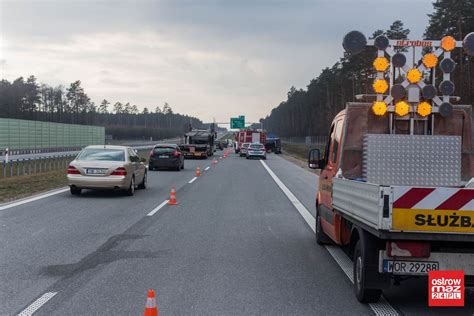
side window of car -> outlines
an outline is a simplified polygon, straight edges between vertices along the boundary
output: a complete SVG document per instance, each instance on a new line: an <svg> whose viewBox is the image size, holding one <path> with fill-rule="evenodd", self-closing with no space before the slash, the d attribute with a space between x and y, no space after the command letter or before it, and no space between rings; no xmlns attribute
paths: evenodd
<svg viewBox="0 0 474 316"><path fill-rule="evenodd" d="M130 156L130 161L133 162L138 162L139 160L139 158L135 153L133 149L129 149L128 151Z"/></svg>

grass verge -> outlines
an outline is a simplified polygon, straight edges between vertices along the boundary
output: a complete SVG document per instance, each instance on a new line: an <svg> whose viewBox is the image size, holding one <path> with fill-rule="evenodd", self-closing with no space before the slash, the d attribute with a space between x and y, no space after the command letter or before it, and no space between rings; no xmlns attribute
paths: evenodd
<svg viewBox="0 0 474 316"><path fill-rule="evenodd" d="M287 160L309 171L314 173L319 174L320 170L311 169L307 166L307 162L309 150L315 148L319 147L307 146L306 144L294 143L282 142L282 149L283 157Z"/></svg>
<svg viewBox="0 0 474 316"><path fill-rule="evenodd" d="M26 197L43 192L54 189L66 186L67 184L66 174L65 170L55 170L39 174L17 176L6 178L2 178L0 182L0 203Z"/></svg>

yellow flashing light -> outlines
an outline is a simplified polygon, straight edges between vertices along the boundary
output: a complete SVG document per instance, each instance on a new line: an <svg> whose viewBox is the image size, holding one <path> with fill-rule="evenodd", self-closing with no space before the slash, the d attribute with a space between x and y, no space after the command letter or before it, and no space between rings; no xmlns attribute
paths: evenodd
<svg viewBox="0 0 474 316"><path fill-rule="evenodd" d="M383 116L387 111L387 105L385 102L381 101L377 101L373 103L372 109L375 115L379 116Z"/></svg>
<svg viewBox="0 0 474 316"><path fill-rule="evenodd" d="M395 112L397 115L402 117L403 116L407 115L409 112L410 107L408 103L404 101L400 101L395 104Z"/></svg>
<svg viewBox="0 0 474 316"><path fill-rule="evenodd" d="M372 86L375 92L379 94L382 94L386 92L388 88L388 84L386 80L382 79L376 79Z"/></svg>
<svg viewBox="0 0 474 316"><path fill-rule="evenodd" d="M385 72L387 69L389 65L389 62L387 58L383 57L378 57L374 60L373 65L377 72Z"/></svg>
<svg viewBox="0 0 474 316"><path fill-rule="evenodd" d="M413 68L409 70L406 76L407 80L411 83L413 84L418 82L421 80L422 74L417 68Z"/></svg>
<svg viewBox="0 0 474 316"><path fill-rule="evenodd" d="M423 64L428 68L433 68L437 65L438 61L438 59L436 55L432 53L428 53L424 55L422 59Z"/></svg>
<svg viewBox="0 0 474 316"><path fill-rule="evenodd" d="M446 36L441 39L441 47L445 52L449 52L453 50L456 46L456 42L455 39L451 36Z"/></svg>
<svg viewBox="0 0 474 316"><path fill-rule="evenodd" d="M420 103L419 103L417 107L417 112L420 116L425 117L430 114L431 114L432 110L431 104L428 102L424 101Z"/></svg>

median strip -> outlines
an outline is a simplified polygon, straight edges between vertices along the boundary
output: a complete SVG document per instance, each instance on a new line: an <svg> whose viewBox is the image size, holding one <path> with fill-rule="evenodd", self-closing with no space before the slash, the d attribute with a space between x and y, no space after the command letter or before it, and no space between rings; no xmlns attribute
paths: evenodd
<svg viewBox="0 0 474 316"><path fill-rule="evenodd" d="M315 219L306 208L276 175L263 160L260 160L265 169L287 197L313 231L315 233ZM331 246L325 246L326 249L346 275L353 284L352 262L339 247ZM394 316L399 315L396 309L382 296L378 303L370 303L368 304L375 314L375 315Z"/></svg>

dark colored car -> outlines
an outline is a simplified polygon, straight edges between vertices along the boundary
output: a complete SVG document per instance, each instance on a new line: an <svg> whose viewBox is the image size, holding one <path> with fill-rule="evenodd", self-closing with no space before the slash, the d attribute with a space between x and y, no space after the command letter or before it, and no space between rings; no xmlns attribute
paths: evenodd
<svg viewBox="0 0 474 316"><path fill-rule="evenodd" d="M224 148L224 146L223 141L219 141L219 140L215 142L216 149L223 150Z"/></svg>
<svg viewBox="0 0 474 316"><path fill-rule="evenodd" d="M179 171L184 168L184 156L181 151L178 145L174 144L158 144L151 150L149 160L149 170L153 170L161 168L171 169Z"/></svg>
<svg viewBox="0 0 474 316"><path fill-rule="evenodd" d="M265 143L265 147L268 152L273 152L276 154L281 154L281 140L278 138L267 138Z"/></svg>

